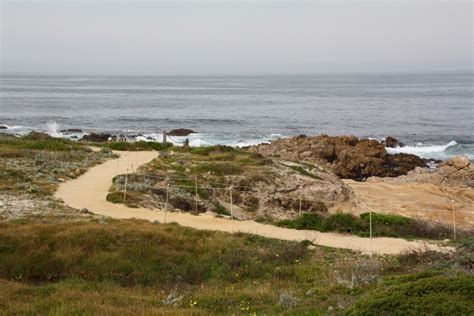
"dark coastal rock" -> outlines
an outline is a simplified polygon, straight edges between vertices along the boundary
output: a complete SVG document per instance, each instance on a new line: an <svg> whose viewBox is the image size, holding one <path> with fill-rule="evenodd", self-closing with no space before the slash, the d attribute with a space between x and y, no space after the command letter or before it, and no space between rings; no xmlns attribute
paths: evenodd
<svg viewBox="0 0 474 316"><path fill-rule="evenodd" d="M80 139L80 141L97 142L107 142L112 135L111 134L103 133L89 133L91 134L85 135Z"/></svg>
<svg viewBox="0 0 474 316"><path fill-rule="evenodd" d="M0 125L0 129L8 129L8 126L2 125Z"/></svg>
<svg viewBox="0 0 474 316"><path fill-rule="evenodd" d="M297 137L273 141L270 145L261 145L250 147L248 151L257 152L265 156L276 156L287 160L296 161L302 161L319 164L334 171L339 177L352 179L360 181L372 176L387 177L394 177L405 174L417 167L425 167L427 163L426 160L414 155L404 154L389 155L385 150L385 146L376 140L360 139L354 136L343 136L333 137L326 135L302 138Z"/></svg>
<svg viewBox="0 0 474 316"><path fill-rule="evenodd" d="M181 128L179 129L174 129L168 132L167 134L171 136L187 136L194 133L198 133L197 132L190 129Z"/></svg>
<svg viewBox="0 0 474 316"><path fill-rule="evenodd" d="M400 147L404 147L405 145L401 142L399 142L396 138L389 136L381 143L385 145L385 147L393 148Z"/></svg>
<svg viewBox="0 0 474 316"><path fill-rule="evenodd" d="M63 133L81 133L83 132L82 129L72 128L70 129L66 129L60 131Z"/></svg>

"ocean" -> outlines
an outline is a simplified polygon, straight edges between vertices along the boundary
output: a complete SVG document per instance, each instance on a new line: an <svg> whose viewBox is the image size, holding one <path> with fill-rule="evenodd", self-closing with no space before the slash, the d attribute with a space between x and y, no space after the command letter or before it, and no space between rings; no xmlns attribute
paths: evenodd
<svg viewBox="0 0 474 316"><path fill-rule="evenodd" d="M376 73L297 75L213 76L97 76L75 75L1 74L0 124L9 128L0 131L20 135L35 130L45 131L54 136L74 138L81 137L83 133L61 133L62 129L78 128L85 132L106 132L114 134L145 135L140 137L161 140L162 131L177 128L189 128L200 132L190 137L191 145L200 146L215 144L242 146L256 144L281 137L288 137L301 134L316 135L321 133L333 135L352 134L357 136L381 139L392 135L406 144L403 148L390 149L390 152L405 152L417 154L423 157L445 159L457 154L466 154L474 160L474 99L473 72L426 72L422 73Z"/></svg>

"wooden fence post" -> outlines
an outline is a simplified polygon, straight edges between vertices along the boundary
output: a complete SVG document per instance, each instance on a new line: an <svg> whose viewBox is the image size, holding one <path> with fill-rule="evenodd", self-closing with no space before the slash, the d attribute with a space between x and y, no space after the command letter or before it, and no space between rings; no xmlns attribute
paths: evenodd
<svg viewBox="0 0 474 316"><path fill-rule="evenodd" d="M125 179L125 188L123 201L125 202L126 200L127 192L128 176L128 169L126 170Z"/></svg>
<svg viewBox="0 0 474 316"><path fill-rule="evenodd" d="M231 185L229 189L230 197L230 206L231 220L233 220L233 204L232 191L232 187Z"/></svg>

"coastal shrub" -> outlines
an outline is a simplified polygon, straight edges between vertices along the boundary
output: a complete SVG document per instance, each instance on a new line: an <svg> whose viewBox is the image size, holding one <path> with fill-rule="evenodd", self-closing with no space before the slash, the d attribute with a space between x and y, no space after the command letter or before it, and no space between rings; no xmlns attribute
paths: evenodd
<svg viewBox="0 0 474 316"><path fill-rule="evenodd" d="M150 142L142 141L136 142L110 142L99 145L106 147L112 149L110 150L125 151L129 150L134 151L144 151L153 150L160 151L168 148L173 145L170 143Z"/></svg>
<svg viewBox="0 0 474 316"><path fill-rule="evenodd" d="M31 219L0 223L0 306L4 314L89 314L94 315L133 314L254 315L268 315L343 314L349 306L348 313L370 315L410 314L406 309L409 304L420 314L425 313L455 315L472 314L472 303L465 298L473 291L466 281L469 273L444 275L437 270L408 275L388 267L399 264L394 256L370 258L371 265L360 264L360 254L345 250L314 246L308 249L309 241L297 242L281 241L243 233L231 234L186 228L175 224L160 224L136 220L115 220L108 218L95 221L36 221ZM287 305L292 309L284 310L281 293L288 293L297 304ZM410 261L403 264L405 270L426 269L426 265ZM344 280L356 285L350 288L333 278L336 265ZM440 305L442 301L449 306L453 302L455 308L435 309L429 304ZM176 293L170 297L184 297L175 304L166 303L170 293ZM441 256L436 260L442 265L448 257ZM443 285L436 280L447 281Z"/></svg>
<svg viewBox="0 0 474 316"><path fill-rule="evenodd" d="M236 149L230 146L216 145L216 146L196 147L189 147L189 152L194 155L198 155L207 156L211 154L212 153L227 153L236 151Z"/></svg>
<svg viewBox="0 0 474 316"><path fill-rule="evenodd" d="M47 136L43 136L38 140L32 140L28 137L0 137L0 190L3 191L23 193L27 192L39 196L51 195L61 181L79 176L88 168L100 162L109 155L98 152L94 152L85 146L68 140L61 139L57 139Z"/></svg>
<svg viewBox="0 0 474 316"><path fill-rule="evenodd" d="M474 301L471 296L474 292L474 275L469 275L459 274L451 276L440 274L421 273L410 277L402 277L386 282L367 293L360 299L347 311L347 315L472 315L474 312Z"/></svg>
<svg viewBox="0 0 474 316"><path fill-rule="evenodd" d="M234 163L226 162L214 162L210 163L202 163L194 167L193 168L193 172L198 173L205 173L209 172L217 176L233 175L237 175L243 173L244 169L240 166Z"/></svg>
<svg viewBox="0 0 474 316"><path fill-rule="evenodd" d="M357 234L366 230L366 224L358 218L350 214L346 213L337 213L331 215L324 218L323 222L323 226L325 231L333 231Z"/></svg>
<svg viewBox="0 0 474 316"><path fill-rule="evenodd" d="M294 219L288 219L277 222L278 226L301 230L303 229L323 231L323 232L328 230L324 224L324 216L320 214L316 213L303 213L302 215Z"/></svg>
<svg viewBox="0 0 474 316"><path fill-rule="evenodd" d="M229 216L231 215L229 211L223 206L219 203L215 202L214 205L216 208L216 213L222 215Z"/></svg>
<svg viewBox="0 0 474 316"><path fill-rule="evenodd" d="M418 219L413 219L398 215L373 213L372 214L373 232L374 236L380 236L399 237L399 236L415 238L444 239L452 237L452 227L441 223L432 223L434 222ZM370 213L363 213L360 217L365 221L368 228ZM458 237L462 238L470 235L466 230L459 229ZM361 236L368 236L367 232L362 232Z"/></svg>
<svg viewBox="0 0 474 316"><path fill-rule="evenodd" d="M0 137L0 149L5 149L30 150L55 151L64 151L79 150L89 151L91 150L82 145L75 142L64 139L50 137L45 139L37 139L39 140L32 139L28 136L24 136L22 137Z"/></svg>
<svg viewBox="0 0 474 316"><path fill-rule="evenodd" d="M287 166L295 171L304 176L310 177L314 179L320 180L322 179L318 176L308 171L304 168L302 166L294 165Z"/></svg>
<svg viewBox="0 0 474 316"><path fill-rule="evenodd" d="M296 259L300 262L306 261L307 246L301 243L281 241L242 234L231 234L194 230L171 224L158 226L148 222L130 220L126 221L107 221L107 225L90 222L81 222L73 224L59 223L32 225L21 223L2 223L0 231L0 277L27 282L50 282L68 278L79 278L84 280L116 282L122 286L164 284L172 285L179 281L189 285L202 283L207 280L234 282L244 277L248 279L257 279L272 278L276 268L294 264ZM288 269L291 273L279 278L295 278L294 270Z"/></svg>
<svg viewBox="0 0 474 316"><path fill-rule="evenodd" d="M376 213L372 212L372 223L374 224L385 225L397 225L408 226L410 225L412 221L410 218L394 214L384 214ZM361 219L367 222L369 222L370 218L370 213L366 212L368 213L362 213L360 216Z"/></svg>
<svg viewBox="0 0 474 316"><path fill-rule="evenodd" d="M452 230L449 226L438 223L431 223L427 221L410 219L410 218L398 215L389 215L372 212L372 233L374 237L380 236L391 237L419 238L438 239L442 239L449 238L452 234ZM335 231L343 233L349 233L363 237L368 237L370 234L370 226L369 213L364 213L357 217L351 214L347 213L325 214L320 212L314 213L304 213L300 216L294 219L280 220L276 225L296 229L305 229L316 230L324 232ZM462 230L458 230L458 235L460 239L471 235L468 231Z"/></svg>
<svg viewBox="0 0 474 316"><path fill-rule="evenodd" d="M195 179L190 179L183 176L183 177L176 180L177 189L181 191L186 192L194 196L196 192L195 188L196 184ZM200 182L201 180L202 179L198 179L198 187L197 192L199 197L203 199L208 199L209 197L212 193L212 189L206 189L202 187L204 185Z"/></svg>
<svg viewBox="0 0 474 316"><path fill-rule="evenodd" d="M459 240L455 243L457 246L456 250L448 253L444 252L417 250L410 250L400 256L398 260L401 266L412 266L415 264L421 264L424 266L428 266L439 269L448 269L460 271L466 271L472 274L474 271L474 237L472 235L462 240Z"/></svg>
<svg viewBox="0 0 474 316"><path fill-rule="evenodd" d="M107 193L106 200L113 203L122 203L124 198L124 194L121 192L112 192L108 194Z"/></svg>
<svg viewBox="0 0 474 316"><path fill-rule="evenodd" d="M350 214L339 213L326 216L321 213L303 213L302 215L292 220L291 219L279 221L278 226L296 229L301 229L316 230L324 232L335 231L353 233L355 234L363 230L363 223L356 217Z"/></svg>

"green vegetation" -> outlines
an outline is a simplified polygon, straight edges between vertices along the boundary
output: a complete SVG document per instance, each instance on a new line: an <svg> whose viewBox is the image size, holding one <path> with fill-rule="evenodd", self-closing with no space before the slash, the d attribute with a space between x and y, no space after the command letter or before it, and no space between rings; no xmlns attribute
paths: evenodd
<svg viewBox="0 0 474 316"><path fill-rule="evenodd" d="M219 280L234 282L242 278L257 279L271 277L276 267L290 265L295 259L304 260L307 250L303 244L287 243L250 236L237 236L192 230L173 225L157 225L136 221L113 221L105 225L94 223L79 223L75 225L48 224L30 226L26 225L2 224L0 234L0 273L4 278L29 282L49 282L73 277L93 281L114 281L125 286L166 284L171 285L179 281L189 284L198 284L211 280Z"/></svg>
<svg viewBox="0 0 474 316"><path fill-rule="evenodd" d="M225 207L218 203L216 203L213 205L217 208L216 209L217 214L222 215L228 216L232 215L230 213Z"/></svg>
<svg viewBox="0 0 474 316"><path fill-rule="evenodd" d="M388 256L369 259L357 253L323 247L308 249L309 242L286 242L250 235L195 230L172 224L155 224L143 221L102 219L98 221L66 222L45 222L32 220L0 222L0 307L4 314L127 314L262 315L286 314L291 315L336 313L354 315L443 314L470 315L474 310L471 294L473 290L472 261L462 264L474 251L472 240L466 242L455 253L412 253L399 257Z"/></svg>
<svg viewBox="0 0 474 316"><path fill-rule="evenodd" d="M452 233L451 228L441 224L433 224L425 221L412 219L398 215L388 215L372 212L372 226L373 236L400 237L411 238L445 239L451 237ZM277 223L278 226L296 229L301 229L316 230L324 232L334 231L344 233L349 233L365 237L369 237L369 213L364 213L357 217L351 214L345 213L328 214L322 213L305 213L294 219L282 220ZM459 231L458 236L468 236L469 232Z"/></svg>
<svg viewBox="0 0 474 316"><path fill-rule="evenodd" d="M34 134L22 137L13 137L2 135L0 133L0 155L6 157L10 156L13 157L17 157L28 156L33 150L46 151L69 151L73 150L76 151L81 150L86 151L90 151L90 149L75 142L63 139L44 136L40 137L34 136L40 133L34 133Z"/></svg>
<svg viewBox="0 0 474 316"><path fill-rule="evenodd" d="M122 192L118 192L112 192L108 194L107 193L106 200L113 203L120 203L124 201L124 195Z"/></svg>
<svg viewBox="0 0 474 316"><path fill-rule="evenodd" d="M228 157L234 154L238 154L239 150L229 146L219 145L214 146L196 147L173 147L169 150L179 153L188 154L196 156L200 156L209 158L209 156L217 157L222 156L226 156Z"/></svg>
<svg viewBox="0 0 474 316"><path fill-rule="evenodd" d="M412 221L410 218L398 215L392 214L383 214L375 213L373 212L371 216L372 218L372 223L376 225L387 225L389 226L394 225L409 226ZM362 213L360 216L361 219L367 222L369 222L370 218L370 213L366 212L368 213Z"/></svg>
<svg viewBox="0 0 474 316"><path fill-rule="evenodd" d="M218 213L222 215L229 215L221 208L216 206L223 202L230 203L230 197L228 187L232 184L237 187L232 192L233 204L242 203L241 207L246 210L255 212L258 207L258 199L249 192L249 188L259 182L268 181L262 174L266 171L265 167L271 166L272 162L257 154L225 146L211 146L207 147L171 147L161 151L160 156L141 168L140 173L153 175L151 177L145 178L134 175L129 175L129 186L133 186L138 200L136 204L156 205L157 208L163 207L165 195L163 189L169 184L172 190L169 198L168 205L181 210L190 211L196 211L196 179L198 184L197 193L199 197L197 208L198 212L217 208ZM116 185L112 190L123 190L123 185Z"/></svg>
<svg viewBox="0 0 474 316"><path fill-rule="evenodd" d="M457 249L449 253L425 252L409 252L400 256L369 257L345 250L310 245L310 241L296 242L282 241L245 234L234 234L190 229L173 224L163 224L134 220L112 220L81 212L82 217L69 217L49 196L60 182L78 176L90 167L113 155L107 150L93 152L85 145L68 141L52 139L40 133L21 138L0 137L0 193L10 196L27 192L29 197L51 212L34 215L18 220L0 221L0 315L26 314L31 315L141 315L145 314L198 315L343 315L474 315L473 300L474 238L459 240L453 244ZM169 203L183 209L194 209L194 176L198 177L199 185L238 181L242 188L233 190L233 199L252 209L260 201L246 187L259 183L265 185L271 183L267 167L272 163L255 154L222 146L199 148L169 148L162 151L163 155L145 168L166 175L168 171L178 178L174 184L190 187L181 189L185 195L171 194ZM368 236L368 213L357 217L347 214L326 214L322 213L304 213L294 220L280 221L278 225L300 229L347 232L363 236ZM374 236L415 236L434 238L450 237L450 229L399 216L372 213ZM152 193L163 199L167 190L141 175L128 175L129 186L126 202L128 206L138 205L143 195ZM218 202L228 198L229 190L221 190L220 200L212 198L218 194L211 189L201 188L197 191L201 199L208 199L220 215L230 215L228 210ZM109 193L106 200L116 203L123 203L123 176L119 175L113 180L117 191ZM257 221L271 223L273 219L259 214ZM458 236L465 237L466 232L458 231ZM182 197L189 196L191 203Z"/></svg>
<svg viewBox="0 0 474 316"><path fill-rule="evenodd" d="M164 143L154 142L139 141L137 142L110 142L97 144L100 146L110 148L111 150L124 151L130 150L131 151L146 151L153 150L160 151L172 147L171 143L162 144Z"/></svg>
<svg viewBox="0 0 474 316"><path fill-rule="evenodd" d="M357 301L354 305L347 313L349 315L389 315L393 314L402 315L472 315L474 312L474 302L473 298L474 288L474 276L461 274L449 275L444 275L440 272L433 275L432 273L419 273L414 275L398 277L390 280L370 291Z"/></svg>
<svg viewBox="0 0 474 316"><path fill-rule="evenodd" d="M321 180L322 179L318 176L308 171L303 167L298 165L289 165L288 167L295 171L304 176L310 177L319 180Z"/></svg>
<svg viewBox="0 0 474 316"><path fill-rule="evenodd" d="M217 176L236 175L243 173L244 171L243 167L239 166L238 164L225 162L213 162L211 163L202 163L192 168L192 172L197 174L210 172L209 173Z"/></svg>
<svg viewBox="0 0 474 316"><path fill-rule="evenodd" d="M45 134L33 132L27 136L21 137L17 137L7 136L0 134L0 191L8 192L11 194L17 194L30 193L36 196L47 196L52 194L59 183L64 180L74 178L82 174L88 168L98 163L102 162L104 158L110 157L113 154L102 152L94 152L86 146L69 140L53 138Z"/></svg>

